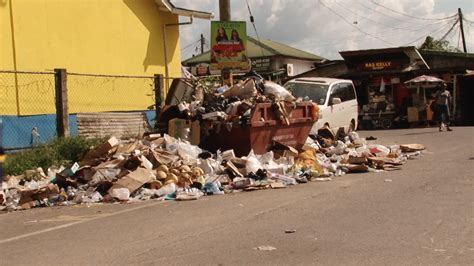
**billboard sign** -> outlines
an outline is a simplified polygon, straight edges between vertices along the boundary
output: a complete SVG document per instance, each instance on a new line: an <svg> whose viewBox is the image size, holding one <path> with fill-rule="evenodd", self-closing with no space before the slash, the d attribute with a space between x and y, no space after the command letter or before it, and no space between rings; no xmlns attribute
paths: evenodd
<svg viewBox="0 0 474 266"><path fill-rule="evenodd" d="M211 21L211 59L210 70L217 70L228 69L245 71L250 69L249 61L246 54L247 37L246 30L246 21Z"/></svg>

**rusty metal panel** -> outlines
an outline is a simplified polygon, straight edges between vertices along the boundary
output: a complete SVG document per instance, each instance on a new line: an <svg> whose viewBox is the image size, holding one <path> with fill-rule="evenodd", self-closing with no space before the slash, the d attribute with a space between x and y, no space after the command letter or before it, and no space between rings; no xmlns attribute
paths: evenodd
<svg viewBox="0 0 474 266"><path fill-rule="evenodd" d="M123 137L134 137L144 135L142 134L150 129L150 127L145 112L102 112L98 113L77 113L77 122L79 135L89 138L96 137L106 137L110 136Z"/></svg>
<svg viewBox="0 0 474 266"><path fill-rule="evenodd" d="M303 103L287 104L289 116L289 124L284 124L275 112L271 103L260 103L255 105L249 124L243 125L234 125L231 129L224 126L210 128L207 132L204 132L201 138L200 147L210 151L233 149L237 156L246 156L252 148L256 154L263 154L271 149L275 141L289 146L296 147L303 146L314 123L318 119L313 109L314 107L312 103Z"/></svg>

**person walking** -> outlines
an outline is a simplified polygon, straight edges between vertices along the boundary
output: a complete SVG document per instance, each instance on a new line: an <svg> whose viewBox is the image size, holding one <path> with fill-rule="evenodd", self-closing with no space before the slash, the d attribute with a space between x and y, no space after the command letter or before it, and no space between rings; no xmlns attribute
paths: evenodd
<svg viewBox="0 0 474 266"><path fill-rule="evenodd" d="M435 114L436 120L439 126L439 131L442 132L445 125L447 129L447 131L452 131L451 127L450 126L451 122L450 113L450 108L452 100L450 92L447 89L447 85L443 83L443 86L436 92L435 97L436 104L435 111L436 109Z"/></svg>

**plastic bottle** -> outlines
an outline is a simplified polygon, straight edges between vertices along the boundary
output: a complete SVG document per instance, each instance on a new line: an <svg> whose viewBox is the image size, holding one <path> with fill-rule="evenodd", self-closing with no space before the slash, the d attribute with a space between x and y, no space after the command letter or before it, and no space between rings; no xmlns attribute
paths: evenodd
<svg viewBox="0 0 474 266"><path fill-rule="evenodd" d="M172 183L171 183L164 186L157 190L156 190L155 194L158 198L159 197L165 196L174 192L177 190L176 184Z"/></svg>

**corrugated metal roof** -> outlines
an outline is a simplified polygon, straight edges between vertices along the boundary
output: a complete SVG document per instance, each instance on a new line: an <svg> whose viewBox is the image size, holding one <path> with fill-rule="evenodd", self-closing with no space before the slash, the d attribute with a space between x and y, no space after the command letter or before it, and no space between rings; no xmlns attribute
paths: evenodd
<svg viewBox="0 0 474 266"><path fill-rule="evenodd" d="M305 60L320 61L325 60L325 58L319 56L281 43L266 39L262 39L258 40L249 36L248 35L247 48L247 57L252 58L266 57L277 56L282 56ZM209 51L208 51L200 55L193 57L182 62L184 65L200 63L205 62L210 62L210 55Z"/></svg>

